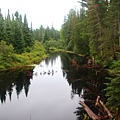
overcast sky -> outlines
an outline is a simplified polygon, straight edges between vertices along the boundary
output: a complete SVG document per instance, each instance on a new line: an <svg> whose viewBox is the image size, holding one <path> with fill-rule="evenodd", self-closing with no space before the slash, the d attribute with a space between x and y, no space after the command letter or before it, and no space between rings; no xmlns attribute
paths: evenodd
<svg viewBox="0 0 120 120"><path fill-rule="evenodd" d="M47 25L51 27L52 23L54 27L54 28L58 29L62 28L61 27L62 22L63 24L64 16L68 14L70 9L72 8L76 8L79 9L80 7L79 2L78 4L77 0L0 0L0 7L3 15L7 14L8 9L10 10L10 14L15 13L15 11L18 11L23 16L25 13L27 16L28 22L30 26L31 21L32 22L33 28L39 28L42 24L45 28Z"/></svg>

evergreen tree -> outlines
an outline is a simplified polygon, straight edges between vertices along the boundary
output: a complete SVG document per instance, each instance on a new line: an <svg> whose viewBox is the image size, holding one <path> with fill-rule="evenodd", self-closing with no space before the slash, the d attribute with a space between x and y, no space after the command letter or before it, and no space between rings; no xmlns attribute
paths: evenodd
<svg viewBox="0 0 120 120"><path fill-rule="evenodd" d="M40 41L43 42L44 38L44 29L42 25L41 24L40 31Z"/></svg>
<svg viewBox="0 0 120 120"><path fill-rule="evenodd" d="M35 29L37 30L33 30L34 39L39 41L40 37L39 29Z"/></svg>
<svg viewBox="0 0 120 120"><path fill-rule="evenodd" d="M76 23L74 33L75 31L74 36L74 50L76 53L89 54L89 40L88 42L89 38L87 26L87 21L86 12L84 8L81 8L80 11L80 13L77 13Z"/></svg>
<svg viewBox="0 0 120 120"><path fill-rule="evenodd" d="M3 16L1 12L1 8L0 10L0 41L3 40L3 32L4 20Z"/></svg>
<svg viewBox="0 0 120 120"><path fill-rule="evenodd" d="M29 46L27 47L29 47L33 46L34 42L33 36L31 32L30 33L30 28L29 30L27 19L25 14L24 17L24 21L22 29L23 27L22 32L23 30L23 35L25 43L25 47Z"/></svg>
<svg viewBox="0 0 120 120"><path fill-rule="evenodd" d="M48 25L47 28L46 27L45 32L44 41L49 40L51 38L50 33L50 29Z"/></svg>
<svg viewBox="0 0 120 120"><path fill-rule="evenodd" d="M55 33L56 35L55 31L54 26L53 28L53 24L50 30L51 38L55 38Z"/></svg>
<svg viewBox="0 0 120 120"><path fill-rule="evenodd" d="M7 45L5 41L2 40L0 43L0 65L1 65L12 62L13 60L14 55L13 52L14 54L13 46L11 45ZM7 59L6 60L6 58L7 58Z"/></svg>
<svg viewBox="0 0 120 120"><path fill-rule="evenodd" d="M89 48L88 43L89 45L88 39L89 39L88 37L87 22L86 12L84 8L82 8L79 13L79 11L76 12L75 10L71 9L69 13L67 18L65 18L64 23L62 26L61 33L62 33L62 37L65 41L66 46L67 44L66 48L69 50L71 50L77 53L80 53L85 54L89 53Z"/></svg>
<svg viewBox="0 0 120 120"><path fill-rule="evenodd" d="M75 24L76 16L76 11L73 9L72 8L69 12L68 17L65 17L64 20L64 24L62 26L62 32L63 38L65 41L66 46L67 44L66 49L69 50L73 50L74 46L74 39L73 41L74 35Z"/></svg>
<svg viewBox="0 0 120 120"><path fill-rule="evenodd" d="M94 1L90 0L89 3L88 13L89 31L90 37L89 42L90 50L91 54L95 56L96 55L101 55L102 49L101 47L101 49L99 48L100 44L99 38L101 38L102 34L102 26L101 19L99 13L100 15L100 12L98 8L99 7L94 5L96 5Z"/></svg>
<svg viewBox="0 0 120 120"><path fill-rule="evenodd" d="M12 24L9 11L8 9L8 14L6 19L5 20L5 40L7 43L8 44L13 44L14 40L13 32L12 27L12 26L11 22Z"/></svg>
<svg viewBox="0 0 120 120"><path fill-rule="evenodd" d="M108 78L110 82L111 83L106 83L107 86L106 91L107 91L106 95L108 99L107 100L107 105L111 108L112 108L113 111L118 113L118 117L120 114L120 86L119 88L120 84L120 61L114 61L112 64L111 69L110 67L109 73L110 77ZM117 117L116 120L118 120Z"/></svg>
<svg viewBox="0 0 120 120"><path fill-rule="evenodd" d="M23 36L21 24L19 18L19 14L17 11L15 14L16 19L15 17L14 26L14 40L15 40L13 45L15 49L16 52L18 53L22 53L24 51L25 45L24 39Z"/></svg>

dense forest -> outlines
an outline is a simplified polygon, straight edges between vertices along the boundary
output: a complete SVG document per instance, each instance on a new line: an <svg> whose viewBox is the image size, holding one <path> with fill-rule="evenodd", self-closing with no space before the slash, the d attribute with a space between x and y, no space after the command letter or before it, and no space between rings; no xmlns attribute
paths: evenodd
<svg viewBox="0 0 120 120"><path fill-rule="evenodd" d="M96 64L101 64L106 67L110 77L106 79L108 79L110 83L106 83L107 87L106 89L107 93L106 92L107 100L107 105L115 112L120 114L120 87L119 89L120 83L120 62L119 60L120 56L119 51L120 53L120 0L82 0L77 2L82 6L80 10L72 9L69 11L68 15L64 17L64 22L62 26L60 31L56 30L53 26L45 28L41 25L39 29L33 30L32 27L32 23L29 29L26 15L24 15L24 19L22 19L22 15L17 12L14 14L12 14L12 19L8 11L8 15L4 18L0 9L0 69L8 68L12 66L17 66L23 64L33 63L38 60L42 57L45 56L46 50L58 48L56 49L62 49L75 52L74 53L87 55L88 54L94 58Z"/></svg>
<svg viewBox="0 0 120 120"><path fill-rule="evenodd" d="M119 43L120 39L119 35L120 31L120 15L119 11L120 11L119 5L120 7L120 2L110 0L112 1L108 2L107 0L82 0L82 2L78 2L82 5L82 7L79 12L74 9L71 9L68 15L69 16L65 16L64 21L64 23L61 30L64 41L65 39L66 47L67 49L78 53L89 54L90 54L95 57L98 61L99 62L105 63L106 65L110 63L113 60L117 59L118 55L118 53L115 53L119 51Z"/></svg>
<svg viewBox="0 0 120 120"><path fill-rule="evenodd" d="M120 1L118 0L82 0L77 2L82 6L80 10L81 11L75 9L71 9L68 15L64 17L64 23L62 26L61 31L62 37L64 40L66 47L67 50L74 51L75 53L88 54L89 54L94 57L95 63L96 64L101 64L106 67L110 76L111 77L107 78L110 82L105 84L107 85L106 92L107 100L107 104L113 111L117 113L118 111L118 117L120 114L120 87L119 89L120 83L120 59L119 61L120 55L120 5Z"/></svg>
<svg viewBox="0 0 120 120"><path fill-rule="evenodd" d="M32 24L31 22L31 26L29 29L27 18L25 13L24 18L22 18L22 15L17 11L13 14L11 19L10 11L8 10L7 16L3 17L3 16L0 9L0 69L4 69L12 67L24 65L32 63L35 63L46 56L45 49L45 48L50 47L50 43L52 44L59 40L60 38L59 31L54 29L53 25L51 28L47 27L48 28L43 28L41 24L41 26L39 29L33 30L32 28ZM43 46L44 43L44 48ZM48 42L49 40L50 42ZM53 41L54 39L54 42Z"/></svg>

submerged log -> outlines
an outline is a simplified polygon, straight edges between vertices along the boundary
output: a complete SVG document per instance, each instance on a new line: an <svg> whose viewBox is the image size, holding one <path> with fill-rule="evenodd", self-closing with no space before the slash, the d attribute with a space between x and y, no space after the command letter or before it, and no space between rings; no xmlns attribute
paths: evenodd
<svg viewBox="0 0 120 120"><path fill-rule="evenodd" d="M101 120L101 118L94 113L84 102L80 101L80 103L83 107L85 111L86 111L90 118L92 118L94 120Z"/></svg>

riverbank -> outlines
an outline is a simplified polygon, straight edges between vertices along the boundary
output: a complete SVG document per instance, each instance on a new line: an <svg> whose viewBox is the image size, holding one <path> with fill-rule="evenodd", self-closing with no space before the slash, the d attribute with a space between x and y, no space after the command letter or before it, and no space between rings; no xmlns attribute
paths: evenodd
<svg viewBox="0 0 120 120"><path fill-rule="evenodd" d="M36 42L34 46L33 47L28 50L30 51L26 51L20 54L16 54L14 51L9 53L8 53L5 51L6 54L2 54L1 52L0 63L0 71L1 71L9 69L13 69L19 67L17 68L33 64L37 64L38 63L47 57L46 51L45 49L40 42Z"/></svg>
<svg viewBox="0 0 120 120"><path fill-rule="evenodd" d="M78 54L72 51L64 50L65 49L61 49L53 48L53 47L49 49L49 51L54 53L55 52L63 52L71 54L74 54L80 56L85 56L82 54Z"/></svg>
<svg viewBox="0 0 120 120"><path fill-rule="evenodd" d="M14 62L10 64L9 63L7 65L9 65L9 66L1 66L2 68L0 68L0 71L4 71L4 70L16 69L16 68L30 67L30 66L32 67L35 66L35 64L39 63L41 61L47 57L47 55L44 55L42 57L38 57L37 55L35 59L34 57L30 59L30 57L25 57L25 59L22 58L23 57L22 55L19 55L18 59L22 59L19 62L18 61L15 61ZM5 63L6 64L6 63Z"/></svg>

